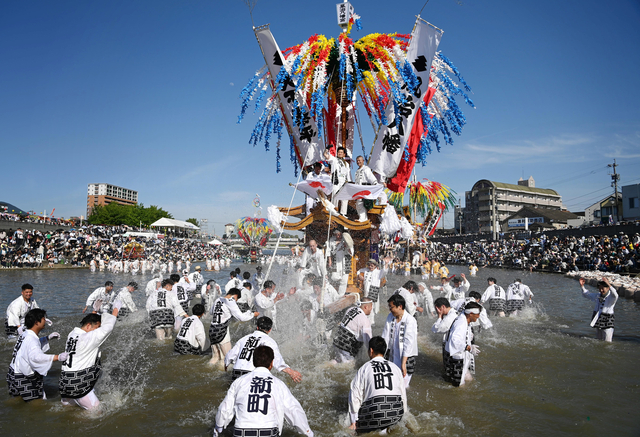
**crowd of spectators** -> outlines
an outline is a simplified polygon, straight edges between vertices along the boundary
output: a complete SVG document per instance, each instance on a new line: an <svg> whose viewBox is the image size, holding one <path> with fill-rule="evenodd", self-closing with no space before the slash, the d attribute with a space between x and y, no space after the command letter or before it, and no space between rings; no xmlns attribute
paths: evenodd
<svg viewBox="0 0 640 437"><path fill-rule="evenodd" d="M74 225L75 222L73 220L69 220L62 218L45 217L34 215L21 215L8 213L4 212L0 212L0 220L14 222L26 223L35 224L45 224L57 226L69 226Z"/></svg>
<svg viewBox="0 0 640 437"><path fill-rule="evenodd" d="M426 258L442 260L449 264L470 264L475 263L478 267L487 266L518 268L531 270L559 272L586 270L594 270L619 273L637 272L640 266L640 234L628 235L621 232L613 236L549 237L545 235L527 240L476 241L450 244L438 242L427 243L424 251Z"/></svg>
<svg viewBox="0 0 640 437"><path fill-rule="evenodd" d="M18 229L6 231L0 229L0 266L4 268L11 267L36 267L57 264L69 264L75 266L88 266L92 259L99 260L121 259L126 253L124 248L135 238L122 235L128 230L124 227L94 226L90 225L76 229L48 231ZM211 246L204 242L192 239L167 237L163 238L149 238L140 236L134 239L145 247L142 259L160 259L166 261L189 260L194 261L206 258L215 259L225 258L232 255L232 250L226 246Z"/></svg>

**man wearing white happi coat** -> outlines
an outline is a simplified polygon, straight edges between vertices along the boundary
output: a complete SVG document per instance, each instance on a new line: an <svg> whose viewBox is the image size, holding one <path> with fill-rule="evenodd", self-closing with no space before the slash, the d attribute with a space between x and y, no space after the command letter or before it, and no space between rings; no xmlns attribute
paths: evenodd
<svg viewBox="0 0 640 437"><path fill-rule="evenodd" d="M477 346L471 344L473 335L469 324L478 320L482 306L475 302L470 302L465 306L464 311L454 321L447 335L447 339L445 345L445 349L449 356L449 362L444 364L447 366L446 373L456 387L462 385L468 380L472 379L471 374L475 372L475 356L480 352Z"/></svg>
<svg viewBox="0 0 640 437"><path fill-rule="evenodd" d="M335 229L329 241L328 248L329 252L328 265L335 270L330 279L335 282L339 282L339 293L344 294L347 288L349 275L351 270L351 259L354 254L353 242L350 235L346 233L344 234L339 229Z"/></svg>
<svg viewBox="0 0 640 437"><path fill-rule="evenodd" d="M451 307L455 309L459 314L462 313L465 307L469 302L481 303L481 294L475 291L471 291L468 297L451 302ZM489 329L493 327L493 325L488 316L486 309L482 306L478 320L469 324L472 328L472 331L475 336L475 332L473 328L479 326L483 329Z"/></svg>
<svg viewBox="0 0 640 437"><path fill-rule="evenodd" d="M418 284L418 295L419 305L425 310L428 315L434 316L436 315L433 297L431 293L428 289L426 284L423 281Z"/></svg>
<svg viewBox="0 0 640 437"><path fill-rule="evenodd" d="M583 277L579 279L583 297L592 301L595 303L594 309L590 326L596 328L596 338L603 341L611 342L614 330L614 308L618 298L616 288L612 287L607 278L603 276L602 280L597 282L598 293L589 293L585 287L586 282Z"/></svg>
<svg viewBox="0 0 640 437"><path fill-rule="evenodd" d="M49 348L49 339L59 338L59 333L53 333L46 337L38 338L39 333L44 329L46 322L46 312L38 307L29 311L25 316L24 327L26 328L19 337L14 347L8 373L6 378L10 395L14 397L20 396L25 402L37 399L46 399L43 381L54 361L64 362L68 358L68 354L64 352L58 355L44 354Z"/></svg>
<svg viewBox="0 0 640 437"><path fill-rule="evenodd" d="M204 283L204 279L201 273L201 267L196 265L194 273L188 274L189 282L195 286L195 292L196 296L194 297L200 298L201 289Z"/></svg>
<svg viewBox="0 0 640 437"><path fill-rule="evenodd" d="M256 273L253 275L252 280L253 285L255 290L258 292L261 290L266 279L265 275L262 272L262 266L257 266L256 269Z"/></svg>
<svg viewBox="0 0 640 437"><path fill-rule="evenodd" d="M460 298L464 297L466 290L458 290L457 293L454 288L462 288L458 285L460 283L458 278L453 278L458 281L453 288L450 284L447 277L445 276L440 277L441 282L441 286L431 286L430 288L435 291L439 291L441 296L446 298L450 300L454 293L454 291L457 296L462 291L462 295Z"/></svg>
<svg viewBox="0 0 640 437"><path fill-rule="evenodd" d="M282 433L284 419L301 433L309 437L313 437L314 433L310 430L306 416L300 404L293 396L284 382L272 375L270 371L273 366L274 352L269 346L264 345L258 347L254 350L252 359L255 369L249 373L235 380L231 385L217 411L213 436L217 437L235 416L235 422L233 436L238 437L276 437Z"/></svg>
<svg viewBox="0 0 640 437"><path fill-rule="evenodd" d="M307 299L314 294L313 283L318 279L322 280L321 278L317 278L314 274L310 274L303 278L302 283L300 287L291 287L289 294L294 296L300 299Z"/></svg>
<svg viewBox="0 0 640 437"><path fill-rule="evenodd" d="M447 292L444 297L445 297L450 301L464 299L470 287L470 284L466 278L465 274L463 272L461 275L462 279L455 277L453 279L453 286Z"/></svg>
<svg viewBox="0 0 640 437"><path fill-rule="evenodd" d="M335 359L338 363L349 362L355 360L363 345L366 348L372 335L371 323L368 317L372 310L373 306L373 302L368 298L363 298L361 303L348 309L342 319L334 336L333 343L334 355Z"/></svg>
<svg viewBox="0 0 640 437"><path fill-rule="evenodd" d="M272 359L275 369L287 374L296 382L302 381L302 375L288 366L280 353L277 343L268 335L271 331L273 324L272 320L267 317L260 317L257 321L257 326L254 332L245 336L239 340L224 358L225 371L234 362L233 379L236 379L255 369L253 362L253 356L257 347L262 346L267 346L272 349L274 358Z"/></svg>
<svg viewBox="0 0 640 437"><path fill-rule="evenodd" d="M310 273L318 277L324 278L326 274L326 266L323 251L319 249L316 240L310 240L308 245L305 249L301 258L299 268L298 287L302 288L303 281Z"/></svg>
<svg viewBox="0 0 640 437"><path fill-rule="evenodd" d="M237 273L235 271L231 271L230 274L230 279L225 286L225 291L227 292L233 288L235 288L240 289L242 285L242 281L237 277Z"/></svg>
<svg viewBox="0 0 640 437"><path fill-rule="evenodd" d="M423 313L423 308L418 305L418 297L417 293L418 289L418 285L413 281L407 281L404 285L395 291L394 294L398 294L402 296L405 300L406 305L405 310L412 316L414 316L416 312Z"/></svg>
<svg viewBox="0 0 640 437"><path fill-rule="evenodd" d="M178 274L173 274L170 276L174 283L172 290L176 295L182 307L184 312L188 314L190 300L191 300L196 289L195 283L191 282L188 277L188 271L183 270L183 274L181 278ZM181 320L176 322L176 330L179 325Z"/></svg>
<svg viewBox="0 0 640 437"><path fill-rule="evenodd" d="M401 420L404 412L408 410L407 403L406 390L401 370L392 362L385 360L383 356L387 348L386 343L382 337L377 336L370 339L368 346L368 352L370 360L359 369L351 383L349 397L349 403L350 429L355 430L358 434L387 429Z"/></svg>
<svg viewBox="0 0 640 437"><path fill-rule="evenodd" d="M337 147L336 156L332 156L328 150L325 149L324 156L330 165L331 169L333 189L332 192L332 198L334 198L346 182L351 181L350 170L350 164L345 160L346 154L346 149L343 147ZM347 213L348 201L346 200L339 201L340 205L339 212L345 217ZM338 209L338 201L334 200L333 201L334 206Z"/></svg>
<svg viewBox="0 0 640 437"><path fill-rule="evenodd" d="M369 315L369 320L373 326L375 323L375 316L379 311L380 306L379 295L382 288L386 283L386 270L382 270L378 269L378 262L374 259L370 259L367 263L367 267L359 270L357 279L360 289L362 289L364 297L370 298L373 302L373 307L372 311Z"/></svg>
<svg viewBox="0 0 640 437"><path fill-rule="evenodd" d="M306 303L304 299L301 305L301 309L303 313L303 321L304 325L302 331L310 333L314 332L318 334L317 340L324 344L326 340L330 339L334 327L337 322L336 318L330 318L318 317L324 307L326 308L341 298L341 296L338 291L327 280L324 284L324 290L322 278L314 278L312 282L312 294L306 297ZM308 307L307 303L311 304Z"/></svg>
<svg viewBox="0 0 640 437"><path fill-rule="evenodd" d="M253 305L253 300L252 283L247 280L241 285L240 291L241 293L237 303L241 311L248 311Z"/></svg>
<svg viewBox="0 0 640 437"><path fill-rule="evenodd" d="M314 164L313 171L308 173L305 180L310 182L313 181L323 181L323 179L329 177L323 171L323 165L319 162ZM309 215L311 209L315 206L318 201L317 197L315 198L309 195L306 195L306 214Z"/></svg>
<svg viewBox="0 0 640 437"><path fill-rule="evenodd" d="M113 331L122 302L117 298L113 304L112 313L90 314L83 318L79 327L75 327L69 334L65 346L65 351L69 356L62 368L59 380L59 387L62 404L66 406L74 404L88 410L97 408L100 403L95 393L94 388L101 374L100 347Z"/></svg>
<svg viewBox="0 0 640 437"><path fill-rule="evenodd" d="M456 309L452 308L449 301L445 298L441 297L436 299L434 303L435 308L438 318L430 330L435 334L443 334L442 346L443 364L444 362L445 374L448 370L449 354L445 351L445 346L447 335L451 326L458 315ZM447 376L445 377L448 379L451 377Z"/></svg>
<svg viewBox="0 0 640 437"><path fill-rule="evenodd" d="M258 317L266 316L275 321L276 312L276 308L275 304L284 298L284 293L275 293L276 285L273 280L266 280L264 283L264 287L262 291L256 295L254 301L256 309L259 314Z"/></svg>
<svg viewBox="0 0 640 437"><path fill-rule="evenodd" d="M201 319L205 311L204 305L200 304L195 304L192 310L193 315L184 319L182 322L174 343L174 351L183 355L189 354L194 355L200 355L205 348L206 340L205 330L203 325Z"/></svg>
<svg viewBox="0 0 640 437"><path fill-rule="evenodd" d="M387 318L383 329L382 336L387 344L387 352L384 357L395 363L402 371L406 388L408 387L413 373L415 369L415 362L418 354L417 337L417 320L405 310L405 300L400 294L394 294L387 300L390 313Z"/></svg>
<svg viewBox="0 0 640 437"><path fill-rule="evenodd" d="M306 298L312 303L312 310L316 313L320 312L321 303L322 301L322 307L325 308L340 299L344 294L341 295L328 281L324 284L324 291L323 288L323 282L321 278L314 278L312 282L312 289L313 293Z"/></svg>
<svg viewBox="0 0 640 437"><path fill-rule="evenodd" d="M221 289L215 280L211 279L206 282L208 283L202 288L202 300L205 307L205 312L208 313L210 312L216 299L221 295Z"/></svg>
<svg viewBox="0 0 640 437"><path fill-rule="evenodd" d="M358 167L355 172L354 183L361 185L376 185L378 182L376 178L370 168L364 164L364 159L361 155L356 158L356 163ZM356 209L359 216L358 221L363 222L368 220L367 211L364 205L364 202L361 198L356 201Z"/></svg>
<svg viewBox="0 0 640 437"><path fill-rule="evenodd" d="M122 305L118 314L118 319L120 320L125 317L129 314L138 310L132 298L131 293L138 289L138 284L132 281L125 287L124 287L119 291L114 300L120 300Z"/></svg>
<svg viewBox="0 0 640 437"><path fill-rule="evenodd" d="M507 296L506 309L509 314L517 315L518 311L524 309L525 305L525 299L528 299L531 304L533 294L528 286L522 283L521 279L517 279L507 287Z"/></svg>
<svg viewBox="0 0 640 437"><path fill-rule="evenodd" d="M93 308L96 312L100 314L105 313L109 313L111 302L114 296L112 292L114 285L112 281L106 281L104 287L99 287L91 293L86 302L85 308L83 310L84 314L88 308ZM94 308L95 305L98 308Z"/></svg>
<svg viewBox="0 0 640 437"><path fill-rule="evenodd" d="M497 285L497 280L492 277L487 278L488 286L482 296L481 304L489 303L489 310L494 312L494 315L501 317L505 317L506 303L506 292L501 286Z"/></svg>
<svg viewBox="0 0 640 437"><path fill-rule="evenodd" d="M161 288L151 293L147 299L146 306L149 315L151 326L155 330L156 338L161 340L167 337L171 338L176 319L186 318L187 315L178 301L176 293L172 289L174 285L172 279L164 279L161 284Z"/></svg>
<svg viewBox="0 0 640 437"><path fill-rule="evenodd" d="M238 308L237 301L241 293L239 289L234 288L229 291L226 296L218 298L211 309L211 313L213 317L209 330L209 337L212 348L212 357L209 364L214 364L224 360L227 353L231 348L231 340L228 327L233 318L242 322L250 320L254 317L258 317L259 313L249 311L243 312Z"/></svg>
<svg viewBox="0 0 640 437"><path fill-rule="evenodd" d="M8 307L6 312L5 327L5 333L10 340L18 337L18 328L24 325L24 320L26 315L29 311L39 307L35 299L33 299L33 286L29 284L24 284L21 288L21 296L12 301Z"/></svg>
<svg viewBox="0 0 640 437"><path fill-rule="evenodd" d="M151 293L161 288L162 278L161 274L158 277L154 278L148 282L145 288L145 294L147 298L148 298Z"/></svg>

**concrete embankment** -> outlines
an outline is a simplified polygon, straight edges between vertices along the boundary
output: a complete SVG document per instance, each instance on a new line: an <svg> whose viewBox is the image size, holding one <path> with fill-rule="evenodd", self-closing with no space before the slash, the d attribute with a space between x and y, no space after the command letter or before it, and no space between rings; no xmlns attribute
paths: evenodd
<svg viewBox="0 0 640 437"><path fill-rule="evenodd" d="M566 276L577 280L580 278L584 278L589 285L596 286L598 281L599 281L606 277L610 283L616 290L619 296L625 298L632 299L636 302L640 302L640 277L636 276L637 277L624 276L608 272L586 271L580 271L576 272L567 272Z"/></svg>

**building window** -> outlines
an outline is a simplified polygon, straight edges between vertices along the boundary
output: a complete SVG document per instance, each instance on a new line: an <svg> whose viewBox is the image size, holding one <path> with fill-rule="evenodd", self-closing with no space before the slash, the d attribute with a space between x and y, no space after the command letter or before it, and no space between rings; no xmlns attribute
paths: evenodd
<svg viewBox="0 0 640 437"><path fill-rule="evenodd" d="M639 199L638 197L630 197L629 200L629 207L630 209L637 208L640 206Z"/></svg>

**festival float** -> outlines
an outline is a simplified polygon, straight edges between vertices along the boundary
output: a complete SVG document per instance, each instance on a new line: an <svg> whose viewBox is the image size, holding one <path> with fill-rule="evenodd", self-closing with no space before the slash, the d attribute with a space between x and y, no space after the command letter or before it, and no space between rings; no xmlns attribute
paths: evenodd
<svg viewBox="0 0 640 437"><path fill-rule="evenodd" d="M123 246L123 259L140 259L144 258L145 250L145 246L137 241L131 241Z"/></svg>
<svg viewBox="0 0 640 437"><path fill-rule="evenodd" d="M273 230L266 219L257 217L243 217L236 222L235 225L238 236L242 239L246 246L245 250L241 252L245 262L256 262L261 253L261 248L266 245Z"/></svg>
<svg viewBox="0 0 640 437"><path fill-rule="evenodd" d="M445 185L426 180L409 182L416 163L426 165L427 156L445 144L453 144L453 135L460 135L466 120L456 101L457 96L474 108L468 94L471 90L453 63L437 49L444 31L417 16L412 33L369 34L358 39L351 38L352 29L362 30L361 22L352 5L347 1L337 4L338 23L343 30L336 39L317 34L298 44L281 51L268 25L253 28L266 63L241 91L242 107L238 122L242 120L251 102L255 99L255 113L264 101L264 107L249 141L253 146L262 143L267 151L275 146L276 172L281 172L282 140L285 128L289 138L288 154L298 181L291 185L317 201L307 214L306 205L268 208L269 219L276 230L304 231L307 241L314 238L321 246L325 244L333 229L342 228L350 234L354 244L349 287L354 292L354 275L371 258L378 259L377 242L381 233L399 236L408 241L417 237L414 224L421 215L425 222L419 226L421 239L427 238L444 212L456 202L453 193ZM346 148L348 157L354 158L355 137L360 138L361 154L377 179L377 183L366 185L346 183L338 190L334 190L335 179L328 176L314 181L301 180L301 176L310 173L315 163L327 164L326 149L334 157L339 146ZM372 127L375 139L368 154L363 142L361 125L366 124L364 114ZM330 194L334 203L339 199L350 202L346 215L339 214L329 198ZM364 200L367 208L367 220L360 220L356 207L359 200ZM406 190L409 195L408 214L402 210Z"/></svg>

